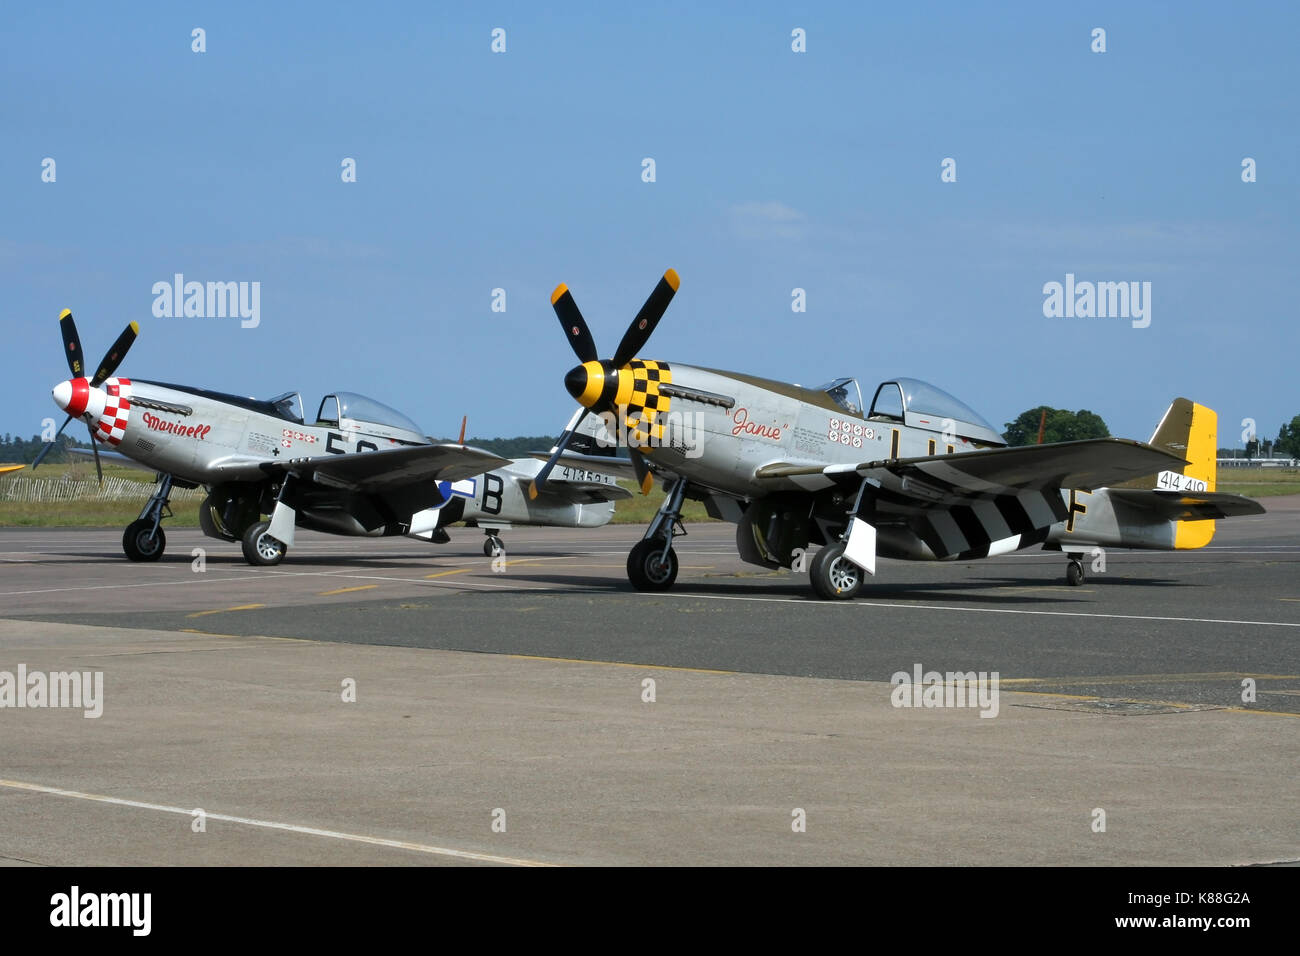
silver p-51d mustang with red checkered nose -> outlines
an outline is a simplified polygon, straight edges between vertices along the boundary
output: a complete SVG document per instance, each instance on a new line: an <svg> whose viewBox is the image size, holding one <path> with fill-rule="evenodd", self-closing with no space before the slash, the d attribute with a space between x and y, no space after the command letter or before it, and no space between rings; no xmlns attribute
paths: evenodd
<svg viewBox="0 0 1300 956"><path fill-rule="evenodd" d="M296 527L344 535L367 536L411 535L442 544L450 540L445 526L461 521L485 530L484 553L490 556L505 554L498 532L515 524L598 527L611 520L615 501L631 496L611 475L589 467L566 468L538 499L525 492L543 464L532 458L511 460L464 445L464 422L458 443L433 443L410 418L384 404L351 392L326 395L313 422L305 421L298 392L259 400L190 387L113 376L139 331L133 321L115 341L93 376L85 378L80 340L70 311L64 310L59 321L71 378L53 387L52 398L68 414L59 433L75 418L86 422L101 479L99 443L114 447L111 457L160 473L156 490L123 535L123 551L132 561L158 560L166 547L161 521L170 514L169 500L173 487L204 487L208 493L199 510L201 528L208 537L241 542L245 559L253 565L278 565L293 542ZM52 441L34 461L34 468L54 445Z"/></svg>

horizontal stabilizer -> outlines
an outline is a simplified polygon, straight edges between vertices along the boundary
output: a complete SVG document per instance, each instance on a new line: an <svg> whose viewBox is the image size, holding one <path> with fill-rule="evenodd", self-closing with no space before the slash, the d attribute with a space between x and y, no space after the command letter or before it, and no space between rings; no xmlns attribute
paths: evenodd
<svg viewBox="0 0 1300 956"><path fill-rule="evenodd" d="M1163 519L1188 521L1217 519L1238 516L1263 514L1266 510L1258 501L1239 495L1213 492L1194 492L1184 493L1126 488L1112 488L1107 491L1112 497L1132 506L1146 510Z"/></svg>

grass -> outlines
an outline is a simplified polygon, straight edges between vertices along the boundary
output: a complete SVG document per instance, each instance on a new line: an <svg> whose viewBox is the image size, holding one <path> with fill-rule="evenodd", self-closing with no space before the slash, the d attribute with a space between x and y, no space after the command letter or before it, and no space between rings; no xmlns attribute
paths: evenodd
<svg viewBox="0 0 1300 956"><path fill-rule="evenodd" d="M1300 493L1300 468L1224 468L1219 470L1217 491L1236 494L1254 498L1294 494Z"/></svg>
<svg viewBox="0 0 1300 956"><path fill-rule="evenodd" d="M139 500L98 501L92 500L52 503L0 501L0 527L123 527L137 518L145 501L152 492L152 475L117 464L104 467L105 476L117 476L141 482ZM1220 470L1217 490L1254 498L1300 494L1300 468L1232 468ZM634 493L633 499L617 502L613 524L647 524L663 502L664 492L657 486L646 496L639 495L634 482L624 481L622 485ZM75 480L92 480L95 474L93 464L78 463L65 466L43 466L35 475L57 478L66 474ZM175 517L167 520L170 527L198 527L198 500L173 503ZM683 509L683 520L690 523L714 520L709 518L702 503L688 500ZM12 474L32 476L29 468ZM1 483L9 476L0 476Z"/></svg>

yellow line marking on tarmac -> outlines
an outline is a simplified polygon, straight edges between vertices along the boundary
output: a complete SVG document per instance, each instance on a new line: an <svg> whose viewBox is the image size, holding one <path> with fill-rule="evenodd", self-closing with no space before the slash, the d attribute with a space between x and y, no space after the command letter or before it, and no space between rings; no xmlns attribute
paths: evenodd
<svg viewBox="0 0 1300 956"><path fill-rule="evenodd" d="M329 596L346 593L371 589L379 587L378 584L356 586L318 592L318 596Z"/></svg>
<svg viewBox="0 0 1300 956"><path fill-rule="evenodd" d="M309 639L261 635L240 635L209 632L193 628L182 628L178 633L183 633L232 639L242 639L262 641L268 640L282 642L305 643L321 643L321 642Z"/></svg>
<svg viewBox="0 0 1300 956"><path fill-rule="evenodd" d="M646 669L667 670L694 673L722 675L736 675L742 672L734 671L655 664L642 664L627 662L608 661L516 654L505 654L500 656L512 659L523 660L594 665L616 667Z"/></svg>
<svg viewBox="0 0 1300 956"><path fill-rule="evenodd" d="M543 861L494 855L318 828L314 827L207 812L205 819L321 837L371 845L475 861L520 866L554 866ZM0 779L0 787L134 808L182 815L192 818L194 809L150 803L63 789L19 781Z"/></svg>
<svg viewBox="0 0 1300 956"><path fill-rule="evenodd" d="M461 568L424 575L425 579L433 579L451 575L454 575L466 573L472 570L471 568Z"/></svg>
<svg viewBox="0 0 1300 956"><path fill-rule="evenodd" d="M186 618L195 618L220 613L224 613L232 611L238 611L264 608L267 605L261 604L250 604L246 605L238 606L228 608L209 610L188 614Z"/></svg>
<svg viewBox="0 0 1300 956"><path fill-rule="evenodd" d="M1123 675L1109 675L1093 677L1031 678L1000 678L1000 684L1036 684L1047 685L1096 684L1164 683L1180 681L1197 682L1206 682L1222 680L1234 680L1249 677L1258 680L1300 680L1300 675L1268 675L1227 672L1210 673Z"/></svg>
<svg viewBox="0 0 1300 956"><path fill-rule="evenodd" d="M1245 713L1278 716L1282 716L1295 718L1300 717L1299 713L1272 711L1254 708L1238 707L1229 707L1224 708L1227 712L1238 713Z"/></svg>

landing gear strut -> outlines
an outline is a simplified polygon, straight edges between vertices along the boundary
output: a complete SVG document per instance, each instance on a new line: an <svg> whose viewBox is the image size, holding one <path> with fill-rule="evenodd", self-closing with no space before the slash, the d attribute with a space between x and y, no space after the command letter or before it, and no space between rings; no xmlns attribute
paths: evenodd
<svg viewBox="0 0 1300 956"><path fill-rule="evenodd" d="M642 540L630 552L627 563L628 577L633 586L639 591L667 591L675 582L678 571L678 559L672 547L673 537L687 534L681 524L680 515L687 484L685 479L677 478L656 515L648 527Z"/></svg>
<svg viewBox="0 0 1300 956"><path fill-rule="evenodd" d="M501 540L499 535L499 531L493 529L485 531L486 538L483 545L483 551L485 556L493 558L505 555L506 551L504 544Z"/></svg>
<svg viewBox="0 0 1300 956"><path fill-rule="evenodd" d="M1068 585L1073 586L1078 586L1084 583L1086 577L1083 565L1081 559L1084 555L1080 554L1070 553L1068 556L1069 560L1066 571L1066 580Z"/></svg>
<svg viewBox="0 0 1300 956"><path fill-rule="evenodd" d="M163 518L173 516L168 502L174 481L170 474L164 474L159 482L158 487L143 508L138 519L127 526L123 536L123 550L129 560L142 562L155 561L162 557L166 544L166 536L160 525Z"/></svg>

